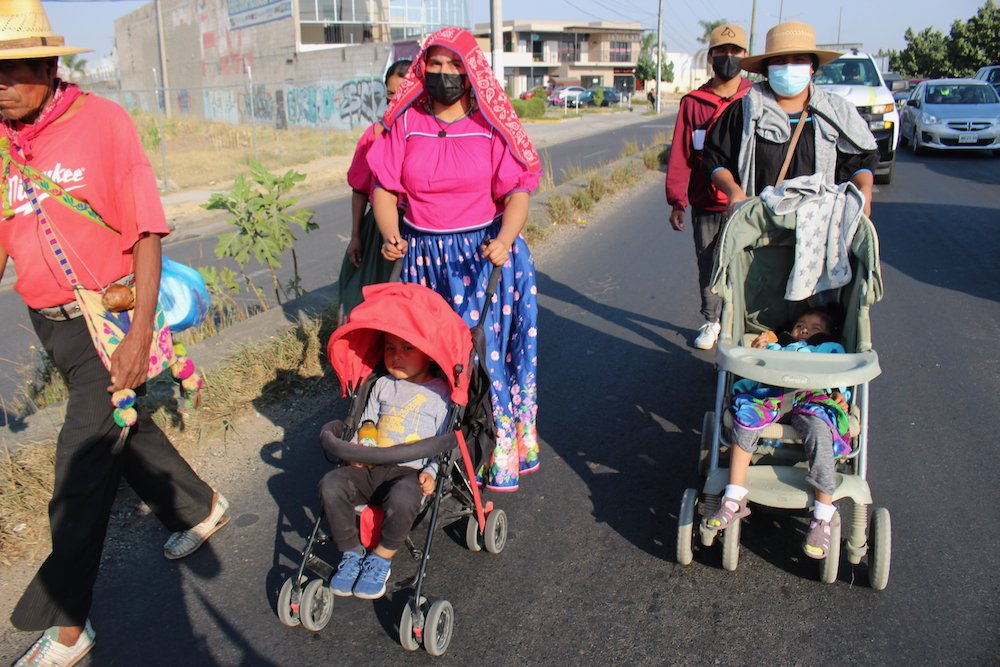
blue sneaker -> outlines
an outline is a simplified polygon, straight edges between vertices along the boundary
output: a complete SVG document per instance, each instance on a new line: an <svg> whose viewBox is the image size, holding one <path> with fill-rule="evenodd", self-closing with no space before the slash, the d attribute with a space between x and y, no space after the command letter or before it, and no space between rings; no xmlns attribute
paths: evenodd
<svg viewBox="0 0 1000 667"><path fill-rule="evenodd" d="M330 583L330 587L334 595L348 597L353 595L353 588L361 570L364 559L364 552L359 553L354 551L349 551L344 554Z"/></svg>
<svg viewBox="0 0 1000 667"><path fill-rule="evenodd" d="M353 593L355 597L371 600L380 598L385 594L387 581L391 572L391 562L372 553L367 555L361 567L361 572L354 585Z"/></svg>

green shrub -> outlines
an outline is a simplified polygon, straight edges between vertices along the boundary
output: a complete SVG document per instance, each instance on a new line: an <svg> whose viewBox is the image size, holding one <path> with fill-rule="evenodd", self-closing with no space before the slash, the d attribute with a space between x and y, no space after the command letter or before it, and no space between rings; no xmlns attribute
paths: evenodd
<svg viewBox="0 0 1000 667"><path fill-rule="evenodd" d="M545 113L545 102L543 96L537 94L528 100L512 99L511 102L515 112L520 119L535 119L542 118Z"/></svg>
<svg viewBox="0 0 1000 667"><path fill-rule="evenodd" d="M594 91L594 95L593 99L595 107L599 108L603 105L604 95L604 91L602 87L597 87Z"/></svg>

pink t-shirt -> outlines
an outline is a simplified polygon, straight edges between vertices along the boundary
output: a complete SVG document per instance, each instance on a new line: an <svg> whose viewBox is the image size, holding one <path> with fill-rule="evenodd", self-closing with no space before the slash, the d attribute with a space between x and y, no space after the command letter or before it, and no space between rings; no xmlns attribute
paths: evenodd
<svg viewBox="0 0 1000 667"><path fill-rule="evenodd" d="M399 194L408 206L404 216L405 221L418 230L433 232L454 232L478 229L488 226L504 209L504 198L517 191L531 192L537 187L541 172L530 172L513 156L500 134L495 132L478 110L452 123L443 122L420 108L410 107L393 125L391 129L375 140L368 153L368 163L375 178L377 186Z"/></svg>
<svg viewBox="0 0 1000 667"><path fill-rule="evenodd" d="M31 142L33 154L30 165L47 175L78 199L87 202L117 234L107 230L35 188L42 208L54 230L78 280L88 289L98 289L133 272L132 248L142 233L165 235L169 232L152 169L129 115L114 102L90 94L71 118L51 125ZM40 308L67 304L76 298L38 224L31 202L27 199L20 176L13 165L9 183L9 201L16 214L11 218L0 219L0 244L15 263L17 275L15 288L29 307Z"/></svg>
<svg viewBox="0 0 1000 667"><path fill-rule="evenodd" d="M376 125L370 125L359 140L349 169L347 173L347 182L353 190L370 195L374 185L372 174L367 161L367 154L375 139L374 129Z"/></svg>

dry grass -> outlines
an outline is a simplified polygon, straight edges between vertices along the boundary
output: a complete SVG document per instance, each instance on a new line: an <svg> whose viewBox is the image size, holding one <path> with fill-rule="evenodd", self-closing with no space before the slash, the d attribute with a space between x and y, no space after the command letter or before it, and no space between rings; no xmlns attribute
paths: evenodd
<svg viewBox="0 0 1000 667"><path fill-rule="evenodd" d="M574 192L571 198L572 203L574 207L581 212L586 213L591 211L594 205L594 200L587 189L581 188Z"/></svg>
<svg viewBox="0 0 1000 667"><path fill-rule="evenodd" d="M246 170L256 142L258 160L273 170L297 166L324 157L353 155L361 131L341 132L306 129L280 129L257 127L255 143L253 129L248 126L236 126L184 118L173 118L166 121L164 128L167 168L171 190L230 183L234 174ZM133 112L132 116L139 130L143 144L158 179L162 179L163 159L155 117L141 112Z"/></svg>
<svg viewBox="0 0 1000 667"><path fill-rule="evenodd" d="M573 213L572 206L569 200L562 196L554 193L547 201L547 211L552 224L566 224L572 222L575 217Z"/></svg>
<svg viewBox="0 0 1000 667"><path fill-rule="evenodd" d="M54 443L23 446L14 456L5 446L0 451L0 565L9 565L16 560L45 552L50 544L46 516L54 478Z"/></svg>

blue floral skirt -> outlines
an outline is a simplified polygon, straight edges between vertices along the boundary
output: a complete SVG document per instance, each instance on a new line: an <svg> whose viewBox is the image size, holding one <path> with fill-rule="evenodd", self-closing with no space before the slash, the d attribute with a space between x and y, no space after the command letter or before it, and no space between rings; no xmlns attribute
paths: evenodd
<svg viewBox="0 0 1000 667"><path fill-rule="evenodd" d="M520 475L532 472L540 466L536 426L537 321L538 317L536 279L533 259L524 239L519 235L511 250L510 258L502 268L500 280L490 308L485 313L486 361L492 383L492 402L497 431L497 443L484 479L487 488L496 491L514 491L518 489ZM425 285L442 295L471 328L478 323L492 266L480 253L483 240L495 238L501 225L498 219L487 228L465 232L437 234L418 231L404 224L402 234L409 245L401 276L402 281Z"/></svg>

